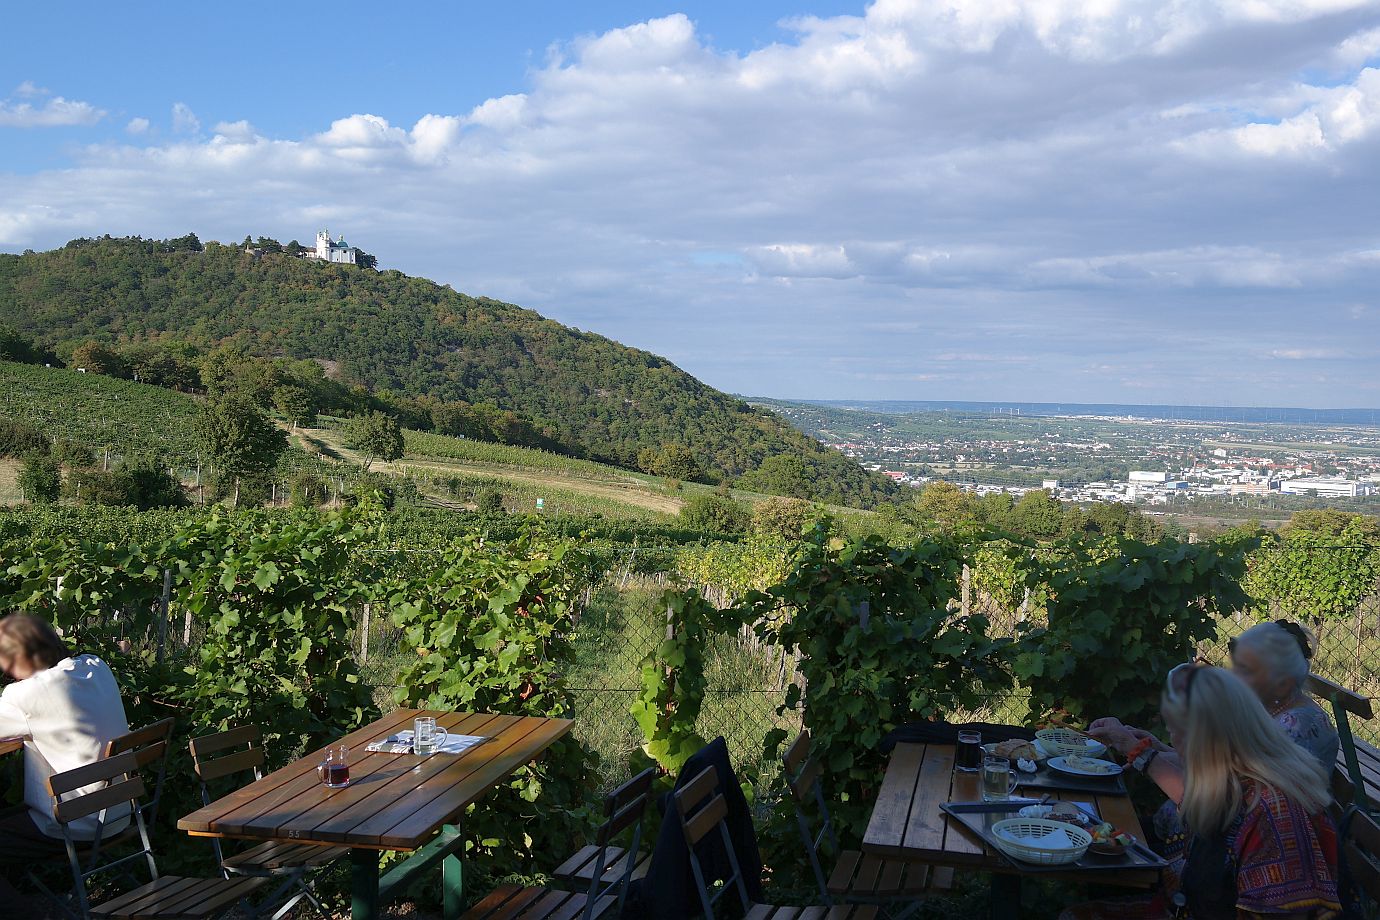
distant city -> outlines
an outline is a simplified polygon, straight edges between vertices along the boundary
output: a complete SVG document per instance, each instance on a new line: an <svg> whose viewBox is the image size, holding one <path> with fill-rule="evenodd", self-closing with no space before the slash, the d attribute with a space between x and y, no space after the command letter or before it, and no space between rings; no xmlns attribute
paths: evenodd
<svg viewBox="0 0 1380 920"><path fill-rule="evenodd" d="M803 404L858 409L880 413L897 414L930 411L949 411L986 414L1009 414L1014 416L1089 417L1176 421L1225 421L1258 423L1380 425L1380 408L1319 409L1294 407L1243 407L1020 402L855 400L797 400Z"/></svg>

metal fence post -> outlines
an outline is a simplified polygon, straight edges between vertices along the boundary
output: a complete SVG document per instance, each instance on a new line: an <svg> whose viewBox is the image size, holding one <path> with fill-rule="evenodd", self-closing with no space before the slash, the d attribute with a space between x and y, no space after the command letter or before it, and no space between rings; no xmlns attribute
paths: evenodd
<svg viewBox="0 0 1380 920"><path fill-rule="evenodd" d="M360 647L360 664L367 663L368 659L370 625L371 615L371 604L365 603L363 607Z"/></svg>
<svg viewBox="0 0 1380 920"><path fill-rule="evenodd" d="M161 598L161 616L159 622L156 661L162 664L165 654L166 638L170 613L171 573L170 568L163 568L163 582Z"/></svg>

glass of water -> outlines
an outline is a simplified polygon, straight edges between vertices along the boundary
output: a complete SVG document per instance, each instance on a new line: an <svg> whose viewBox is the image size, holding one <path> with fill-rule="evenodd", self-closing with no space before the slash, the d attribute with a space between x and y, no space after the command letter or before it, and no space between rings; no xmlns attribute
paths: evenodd
<svg viewBox="0 0 1380 920"><path fill-rule="evenodd" d="M984 759L982 769L982 797L984 802L1002 802L1007 801L1018 785L1019 778L1006 758L989 756Z"/></svg>
<svg viewBox="0 0 1380 920"><path fill-rule="evenodd" d="M413 750L416 755L429 755L437 751L448 735L447 729L437 725L434 717L426 716L414 718L413 735Z"/></svg>

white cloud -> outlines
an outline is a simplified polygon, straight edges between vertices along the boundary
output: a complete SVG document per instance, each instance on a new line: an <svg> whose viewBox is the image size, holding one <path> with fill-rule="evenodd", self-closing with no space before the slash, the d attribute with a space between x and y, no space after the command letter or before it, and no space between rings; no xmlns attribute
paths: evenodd
<svg viewBox="0 0 1380 920"><path fill-rule="evenodd" d="M21 249L104 232L237 239L249 231L292 239L327 224L401 269L509 300L668 355L721 387L800 395L845 394L852 379L915 381L1033 397L1068 398L1093 359L1154 387L1161 401L1259 401L1259 357L1301 348L1347 348L1347 343L1291 341L1288 321L1313 314L1347 319L1347 338L1380 334L1380 316L1352 309L1380 284L1380 237L1363 202L1380 200L1377 70L1367 57L1380 23L1380 4L1334 0L1095 0L877 0L860 16L794 19L780 41L742 54L715 48L685 15L673 15L561 43L514 91L400 122L385 112L332 111L295 137L267 136L244 120L217 123L208 138L186 104L174 106L175 137L150 146L113 142L85 149L74 169L0 177L0 243Z"/></svg>
<svg viewBox="0 0 1380 920"><path fill-rule="evenodd" d="M106 113L92 104L52 95L50 91L26 80L12 92L11 98L0 100L0 127L11 127L24 128L92 125L100 121Z"/></svg>
<svg viewBox="0 0 1380 920"><path fill-rule="evenodd" d="M195 134L199 132L201 127L200 121L191 108L183 102L176 102L172 107L171 113L173 130L177 133L188 134Z"/></svg>
<svg viewBox="0 0 1380 920"><path fill-rule="evenodd" d="M141 135L147 133L150 127L150 123L149 119L142 117L134 117L126 125L126 132L132 135Z"/></svg>

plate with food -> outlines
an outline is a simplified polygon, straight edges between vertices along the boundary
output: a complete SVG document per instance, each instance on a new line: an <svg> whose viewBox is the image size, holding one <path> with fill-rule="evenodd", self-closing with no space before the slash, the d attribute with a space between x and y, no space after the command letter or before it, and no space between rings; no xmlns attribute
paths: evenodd
<svg viewBox="0 0 1380 920"><path fill-rule="evenodd" d="M987 755L1005 757L1013 763L1019 759L1033 760L1045 760L1045 755L1040 752L1034 742L1022 739L1011 739L1006 741L985 744L981 747Z"/></svg>
<svg viewBox="0 0 1380 920"><path fill-rule="evenodd" d="M1084 777L1099 777L1112 778L1122 773L1123 769L1120 765L1104 760L1091 757L1080 756L1060 757L1049 758L1048 765L1051 769L1067 774Z"/></svg>

